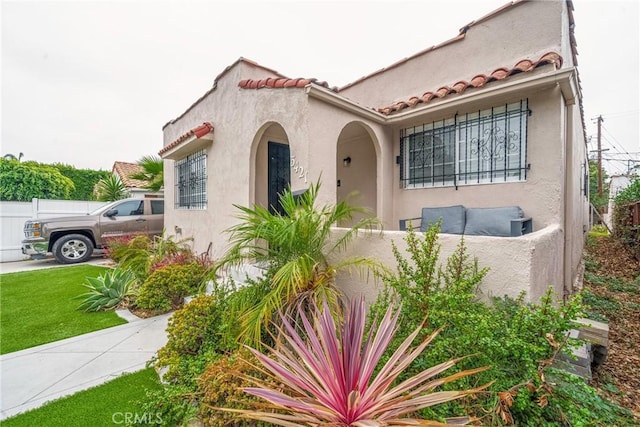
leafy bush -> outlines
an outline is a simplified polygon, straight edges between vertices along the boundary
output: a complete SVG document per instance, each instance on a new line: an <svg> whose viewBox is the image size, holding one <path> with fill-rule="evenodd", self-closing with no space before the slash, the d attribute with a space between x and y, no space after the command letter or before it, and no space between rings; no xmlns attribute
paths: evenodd
<svg viewBox="0 0 640 427"><path fill-rule="evenodd" d="M379 316L390 304L399 299L402 304L403 321L393 348L415 328L426 322L421 334L425 336L446 325L436 342L431 345L429 351L418 356L407 371L403 379L423 369L458 356L461 350L478 356L461 361L457 369L472 369L479 366L492 365L490 369L472 378L461 379L460 387L472 388L480 383L496 380L490 389L494 393L483 393L472 401L467 399L443 405L434 410L423 411L421 415L441 419L446 413L465 412L470 415L484 416L483 423L490 424L512 419L518 422L537 416L546 409L540 407L538 399L549 394L545 388L533 387L533 392L522 385L534 383L540 374L540 362L549 360L559 351L550 343L566 343L566 331L572 328L572 322L583 313L579 295L564 304L555 301L550 288L537 305L524 303L524 294L515 300L507 297L494 299L492 306L481 302L477 296L477 287L488 270L478 268L477 262L468 255L462 239L457 249L443 266L438 266L440 247L437 241L439 226L433 226L420 240L415 232L409 231L406 237L408 257L403 256L394 244L393 250L396 258L398 271L396 276L386 281L386 288L374 306L372 313ZM514 401L506 404L505 399Z"/></svg>
<svg viewBox="0 0 640 427"><path fill-rule="evenodd" d="M168 311L179 307L182 303L185 296L193 295L198 291L207 272L203 269L201 264L197 262L184 265L168 265L160 268L153 272L142 285L135 303L139 307L145 309L160 311Z"/></svg>
<svg viewBox="0 0 640 427"><path fill-rule="evenodd" d="M364 298L351 302L344 311L344 318L336 324L333 313L325 301L322 309L315 306L310 319L301 305L298 310L298 317L301 321L300 329L288 318L281 314L281 326L277 326L280 345L265 355L255 350L251 351L264 367L272 383L266 383L259 378L252 378L257 387L244 387L245 392L271 402L271 411L226 409L245 418L270 422L281 425L304 425L308 426L329 425L339 427L362 425L428 425L426 421L406 417L418 410L473 394L487 386L465 391L435 391L439 386L482 371L487 368L460 371L446 378L440 375L462 359L450 360L432 367L426 367L417 374L397 383L396 379L425 349L438 334L437 330L412 349L411 344L421 331L420 326L407 336L376 374L376 368L394 335L400 311L389 305L379 324L371 324L369 332L365 331L366 309Z"/></svg>
<svg viewBox="0 0 640 427"><path fill-rule="evenodd" d="M146 235L127 234L129 235L114 236L106 237L104 240L105 248L103 251L103 257L112 259L112 260L117 263L121 262L123 258L127 253L128 248L135 249L148 250L151 244L151 239ZM127 267L135 272L135 270L129 266Z"/></svg>
<svg viewBox="0 0 640 427"><path fill-rule="evenodd" d="M62 175L55 167L48 165L35 162L19 162L16 160L7 160L0 157L0 200L7 201L24 201L29 202L34 198L68 200L72 191L74 190L74 184L70 179Z"/></svg>
<svg viewBox="0 0 640 427"><path fill-rule="evenodd" d="M640 178L635 178L631 184L617 195L615 199L615 205L613 215L613 235L624 243L629 247L636 258L640 260L640 225L633 225L633 213L634 205L640 201Z"/></svg>
<svg viewBox="0 0 640 427"><path fill-rule="evenodd" d="M130 297L136 295L136 276L129 270L121 268L118 268L108 271L96 278L86 277L86 283L82 285L90 291L74 298L83 300L77 309L87 311L95 311L113 309L124 303Z"/></svg>
<svg viewBox="0 0 640 427"><path fill-rule="evenodd" d="M174 241L174 236L164 234L150 238L145 235L134 236L128 241L116 241L111 253L119 263L128 268L132 269L138 277L144 280L157 269L164 266L172 264L189 264L197 261L201 263L203 268L208 270L211 266L211 262L205 257L197 257L193 252L189 244L193 240L190 238Z"/></svg>
<svg viewBox="0 0 640 427"><path fill-rule="evenodd" d="M213 359L216 353L221 352L221 326L225 315L224 302L219 302L215 296L209 295L199 295L181 309L176 311L169 321L167 330L168 336L167 344L159 350L155 364L156 368L168 368L163 376L163 380L173 384L177 383L194 387L196 379L204 370L207 362Z"/></svg>
<svg viewBox="0 0 640 427"><path fill-rule="evenodd" d="M261 407L260 398L244 393L243 388L254 384L248 378L257 378L275 386L277 385L259 368L257 359L247 349L242 349L228 355L220 357L208 365L198 382L198 394L200 398L199 407L200 417L204 425L208 427L249 426L258 426L271 425L255 421L240 420L237 415L232 412L216 409L223 407L242 410L252 408ZM262 409L267 410L266 405Z"/></svg>
<svg viewBox="0 0 640 427"><path fill-rule="evenodd" d="M85 169L78 169L73 166L60 163L54 163L52 166L56 168L62 175L70 179L73 183L75 188L68 197L72 200L95 200L94 191L94 187L99 180L106 178L111 174L110 171Z"/></svg>

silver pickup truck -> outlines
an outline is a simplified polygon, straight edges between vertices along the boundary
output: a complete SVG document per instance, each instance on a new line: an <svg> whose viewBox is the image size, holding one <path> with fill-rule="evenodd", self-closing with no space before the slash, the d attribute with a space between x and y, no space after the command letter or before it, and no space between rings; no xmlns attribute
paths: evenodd
<svg viewBox="0 0 640 427"><path fill-rule="evenodd" d="M77 216L30 220L25 222L24 231L26 239L22 241L22 253L35 258L44 258L50 251L59 263L69 264L84 262L92 256L94 249L105 248L105 238L135 234L162 235L164 223L164 200L155 198L119 200L102 207L84 216Z"/></svg>

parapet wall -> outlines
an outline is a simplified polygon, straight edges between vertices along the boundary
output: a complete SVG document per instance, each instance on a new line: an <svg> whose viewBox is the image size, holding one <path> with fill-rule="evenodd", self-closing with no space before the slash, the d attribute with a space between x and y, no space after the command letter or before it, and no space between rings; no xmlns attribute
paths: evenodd
<svg viewBox="0 0 640 427"><path fill-rule="evenodd" d="M527 301L537 301L544 293L549 286L553 286L558 298L562 298L563 288L563 233L558 225L551 225L543 229L523 236L513 237L464 236L464 241L470 255L478 259L479 268L489 267L490 269L480 286L480 297L486 300L493 296L504 296L517 297L522 291L526 291ZM340 257L374 257L395 272L396 263L392 250L391 241L395 244L401 252L406 250L405 231L384 231L371 233L360 233ZM376 282L372 276L362 278L355 270L351 275L347 273L340 273L337 279L338 286L348 296L364 294L367 301L372 303L383 286L380 282ZM449 234L439 234L440 252L440 264L444 264L447 257L454 252L462 236ZM336 237L344 234L346 229L336 228L332 230ZM335 264L335 258L328 261Z"/></svg>

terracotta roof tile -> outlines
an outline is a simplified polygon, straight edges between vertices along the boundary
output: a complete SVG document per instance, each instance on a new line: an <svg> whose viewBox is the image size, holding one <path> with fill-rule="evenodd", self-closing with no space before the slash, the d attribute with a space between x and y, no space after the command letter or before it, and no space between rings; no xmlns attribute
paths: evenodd
<svg viewBox="0 0 640 427"><path fill-rule="evenodd" d="M459 81L450 86L444 86L439 88L434 92L426 92L420 96L414 96L405 101L399 101L389 106L377 109L382 114L389 115L405 109L415 107L416 105L430 102L433 98L443 98L451 94L458 94L462 93L469 88L480 88L493 81L503 80L512 75L531 71L538 67L548 64L554 64L557 70L562 66L562 57L558 54L554 52L548 52L540 57L536 62L529 59L523 59L519 61L511 68L501 67L494 70L488 75L482 74L475 75L468 81Z"/></svg>
<svg viewBox="0 0 640 427"><path fill-rule="evenodd" d="M148 181L133 179L129 176L135 174L143 171L141 166L136 163L121 162L117 161L113 164L112 173L116 174L127 188L141 188L147 185Z"/></svg>
<svg viewBox="0 0 640 427"><path fill-rule="evenodd" d="M261 80L245 79L241 80L238 84L239 87L243 89L254 89L271 88L275 89L284 88L303 88L310 84L315 84L329 89L329 84L325 81L319 81L314 78L307 79L303 78L289 79L291 78L266 78Z"/></svg>
<svg viewBox="0 0 640 427"><path fill-rule="evenodd" d="M204 122L203 124L190 130L184 134L180 136L175 140L160 150L158 154L161 155L166 152L174 148L186 140L194 136L197 138L199 138L213 131L214 129L213 125L208 122Z"/></svg>

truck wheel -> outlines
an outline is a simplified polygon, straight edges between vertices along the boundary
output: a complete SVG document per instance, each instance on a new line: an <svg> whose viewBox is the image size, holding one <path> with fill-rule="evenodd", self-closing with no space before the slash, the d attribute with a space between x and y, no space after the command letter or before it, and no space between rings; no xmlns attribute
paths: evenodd
<svg viewBox="0 0 640 427"><path fill-rule="evenodd" d="M64 264L71 264L83 262L89 259L93 253L93 245L90 239L83 235L79 234L70 234L61 237L54 243L52 251L57 261Z"/></svg>

